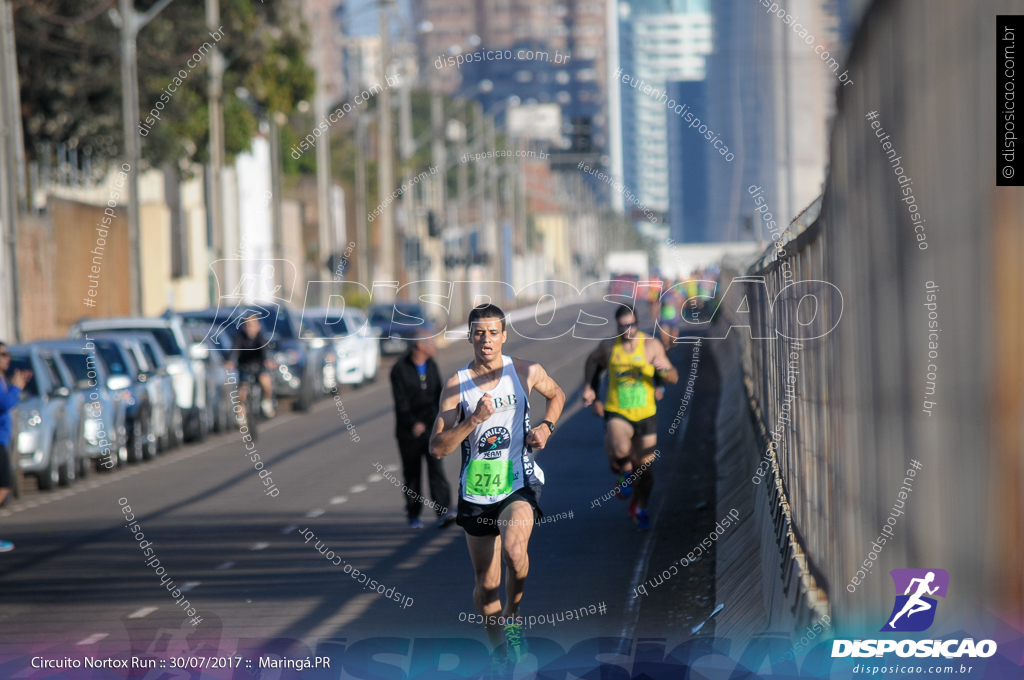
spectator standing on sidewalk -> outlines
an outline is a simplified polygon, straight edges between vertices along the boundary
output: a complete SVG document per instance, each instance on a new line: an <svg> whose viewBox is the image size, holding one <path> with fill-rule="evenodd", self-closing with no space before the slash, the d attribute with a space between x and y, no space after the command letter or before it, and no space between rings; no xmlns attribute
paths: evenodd
<svg viewBox="0 0 1024 680"><path fill-rule="evenodd" d="M420 330L415 334L411 348L392 368L390 375L396 413L396 434L402 463L405 486L416 495L407 497L406 504L408 523L411 528L422 528L423 524L419 517L422 508L421 479L423 461L426 461L431 498L436 503L439 518L438 527L442 529L452 524L458 515L450 509L451 489L445 476L443 462L429 454L430 427L437 418L441 393L443 387L438 367L433 358L436 353L435 343L426 330Z"/></svg>
<svg viewBox="0 0 1024 680"><path fill-rule="evenodd" d="M6 375L10 365L10 353L6 345L0 341L0 506L5 502L12 486L10 456L9 452L12 429L12 423L10 411L18 405L22 391L32 376L32 371L15 370L8 383ZM14 544L8 541L0 540L0 552L7 552L14 549Z"/></svg>

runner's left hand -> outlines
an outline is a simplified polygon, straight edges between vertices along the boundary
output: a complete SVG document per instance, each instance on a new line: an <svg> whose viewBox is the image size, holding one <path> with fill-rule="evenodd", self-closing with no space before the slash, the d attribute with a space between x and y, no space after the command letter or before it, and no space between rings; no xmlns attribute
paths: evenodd
<svg viewBox="0 0 1024 680"><path fill-rule="evenodd" d="M655 388L655 395L656 401L661 401L665 393L664 387L659 386Z"/></svg>
<svg viewBox="0 0 1024 680"><path fill-rule="evenodd" d="M534 449L543 449L550 434L546 425L531 429L526 438L526 443Z"/></svg>
<svg viewBox="0 0 1024 680"><path fill-rule="evenodd" d="M670 371L673 367L671 363L666 359L660 356L655 356L651 362L652 366L657 370L664 371Z"/></svg>

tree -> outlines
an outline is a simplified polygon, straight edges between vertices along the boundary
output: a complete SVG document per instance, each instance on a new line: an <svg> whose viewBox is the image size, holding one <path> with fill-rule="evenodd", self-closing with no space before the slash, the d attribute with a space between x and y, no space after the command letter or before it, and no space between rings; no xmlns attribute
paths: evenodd
<svg viewBox="0 0 1024 680"><path fill-rule="evenodd" d="M206 28L204 0L175 0L141 31L137 45L141 117L145 120L167 86L177 87L142 142L143 161L153 166L172 161L187 171L188 164L208 160L208 116L206 94L209 45L216 44L225 56L224 84L225 152L229 162L247 148L260 123L251 109L237 98L236 89L244 87L262 108L289 114L296 103L312 95L314 84L313 70L303 61L308 39L293 0L222 0L221 10L224 38L217 42ZM32 159L42 142L62 143L91 152L96 159L118 160L122 146L118 36L113 0L21 0L14 11L26 152Z"/></svg>

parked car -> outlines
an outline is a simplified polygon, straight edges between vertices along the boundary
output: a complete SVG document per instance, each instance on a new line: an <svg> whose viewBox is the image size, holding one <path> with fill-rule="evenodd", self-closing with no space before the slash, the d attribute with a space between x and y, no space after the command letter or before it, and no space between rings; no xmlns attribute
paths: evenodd
<svg viewBox="0 0 1024 680"><path fill-rule="evenodd" d="M434 320L430 319L420 304L409 302L396 302L392 304L382 304L371 306L369 316L368 324L379 331L381 352L386 355L403 353L409 348L411 339L416 331L424 328L433 333L436 324Z"/></svg>
<svg viewBox="0 0 1024 680"><path fill-rule="evenodd" d="M107 387L126 405L127 459L130 463L153 458L156 453L156 435L152 425L150 395L145 382L139 380L140 370L131 352L124 347L120 339L109 337L90 337L108 374Z"/></svg>
<svg viewBox="0 0 1024 680"><path fill-rule="evenodd" d="M287 307L279 307L275 315L260 319L263 331L269 340L267 346L271 357L278 365L272 381L276 397L294 397L296 409L308 410L316 399L322 378L322 350L314 349L312 341L299 339L299 317ZM206 310L175 313L188 325L203 333L207 340L218 334L230 333L232 340L239 331L238 326L240 319L231 318L234 309L220 308L210 308ZM230 355L230 343L222 342L218 350L226 357Z"/></svg>
<svg viewBox="0 0 1024 680"><path fill-rule="evenodd" d="M66 399L65 417L68 425L74 452L74 464L68 466L63 476L59 480L62 486L68 486L78 478L85 454L84 424L86 420L86 395L76 390L74 377L57 352L49 348L43 347L38 342L34 343L51 376L56 376L62 385L68 392Z"/></svg>
<svg viewBox="0 0 1024 680"><path fill-rule="evenodd" d="M50 490L59 484L67 485L74 478L75 454L75 431L67 413L69 390L60 378L44 362L38 349L31 345L10 346L11 360L7 375L11 376L15 370L31 370L33 375L22 392L19 405L21 421L16 447L21 460L22 472L36 476L40 490Z"/></svg>
<svg viewBox="0 0 1024 680"><path fill-rule="evenodd" d="M192 354L200 358L205 364L207 391L206 402L209 415L208 419L214 432L224 432L229 428L232 415L230 399L229 395L231 386L227 382L227 371L224 364L228 353L215 350L205 338L204 330L186 324L185 329L189 339L192 343Z"/></svg>
<svg viewBox="0 0 1024 680"><path fill-rule="evenodd" d="M123 346L130 351L140 371L138 380L146 384L152 409L152 424L158 452L178 447L184 439L184 420L180 407L177 405L172 376L167 372L167 358L153 335L146 333L119 332L110 334L102 333L95 334L94 338L109 338L121 341Z"/></svg>
<svg viewBox="0 0 1024 680"><path fill-rule="evenodd" d="M328 393L336 386L337 378L337 355L335 351L332 334L319 319L312 318L302 318L300 330L300 337L310 342L311 347L324 351L317 352L321 359L318 397Z"/></svg>
<svg viewBox="0 0 1024 680"><path fill-rule="evenodd" d="M127 460L127 404L117 398L107 386L108 376L104 364L93 348L78 340L64 339L37 342L38 346L52 349L60 358L74 378L73 392L81 392L85 397L85 417L83 424L84 451L79 451L79 477L87 476L91 468L91 461L96 460L98 470L112 469Z"/></svg>
<svg viewBox="0 0 1024 680"><path fill-rule="evenodd" d="M380 349L379 330L370 326L364 313L356 308L348 308L340 315L325 308L307 308L304 313L304 319L315 319L325 328L326 336L331 338L336 356L336 381L341 384L359 385L375 381L379 373L380 359Z"/></svg>
<svg viewBox="0 0 1024 680"><path fill-rule="evenodd" d="M124 331L135 332L144 332L152 334L167 357L167 371L172 377L175 390L176 402L182 413L185 439L189 441L202 441L209 429L208 415L206 407L205 367L200 356L193 351L192 345L188 340L182 321L174 316L170 318L149 318L133 317L106 319L90 319L82 320L73 325L69 332L70 337L78 337L88 333Z"/></svg>

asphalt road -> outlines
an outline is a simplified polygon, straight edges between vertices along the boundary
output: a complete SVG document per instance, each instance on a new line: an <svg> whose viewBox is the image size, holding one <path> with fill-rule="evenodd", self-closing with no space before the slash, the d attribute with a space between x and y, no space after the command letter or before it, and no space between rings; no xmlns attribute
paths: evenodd
<svg viewBox="0 0 1024 680"><path fill-rule="evenodd" d="M0 536L15 542L17 550L0 556L0 677L47 677L21 674L26 654L116 656L128 653L158 657L276 650L296 658L312 654L327 639L454 637L487 642L481 626L460 621L460 613L471 613L473 576L461 528L411 530L406 526L402 490L382 478L374 464L381 463L400 476L389 382L385 368L375 384L340 394L359 441L353 442L332 399L319 402L310 414L288 413L263 424L257 449L281 494L268 497L236 431L109 475L97 475L55 494L29 494L0 512ZM655 531L640 533L629 519L625 503L614 499L594 508L593 501L613 488L617 479L607 470L601 421L580 406L584 359L597 343L568 336L546 341L524 339L511 331L504 353L541 362L568 396L557 432L536 459L548 478L540 505L548 516L571 511L573 516L536 527L530 545L531 568L523 602L523 615L541 617L593 605L605 610L578 620L533 625L526 635L554 640L566 649L586 638L666 637L669 648L691 637L690 629L709 615L715 605L713 558L696 563L645 596L633 597L634 589L693 548L714 528L713 428L717 386L707 352L701 354L695 394L687 409L688 428L670 435L667 430L684 396L682 384L670 387L659 409L659 448L664 454L655 467ZM125 523L118 499L126 499L162 566L203 620L195 627L160 582ZM317 552L319 540L356 568L412 600L408 607L370 591ZM472 359L470 344L459 341L437 353L445 377ZM690 370L691 347L679 344L669 355L683 376ZM445 459L447 477L456 493L459 456ZM533 397L532 414L543 412L543 398ZM558 318L542 330L560 330ZM713 619L699 634L713 634ZM301 531L316 533L308 544Z"/></svg>

